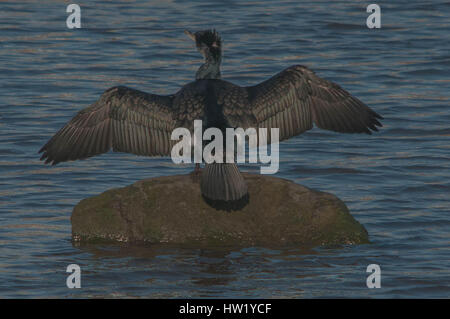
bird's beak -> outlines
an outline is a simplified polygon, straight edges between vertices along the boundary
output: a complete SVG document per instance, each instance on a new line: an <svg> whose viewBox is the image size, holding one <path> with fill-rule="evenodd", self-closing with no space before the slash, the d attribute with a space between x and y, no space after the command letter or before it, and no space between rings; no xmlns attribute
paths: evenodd
<svg viewBox="0 0 450 319"><path fill-rule="evenodd" d="M195 36L193 33L187 30L184 31L184 32L191 40L196 41Z"/></svg>

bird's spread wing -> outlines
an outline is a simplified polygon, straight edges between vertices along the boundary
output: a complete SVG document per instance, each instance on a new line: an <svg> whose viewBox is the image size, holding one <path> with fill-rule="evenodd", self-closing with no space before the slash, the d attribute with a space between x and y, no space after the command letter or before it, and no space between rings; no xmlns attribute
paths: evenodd
<svg viewBox="0 0 450 319"><path fill-rule="evenodd" d="M219 81L215 87L217 97L217 101L220 107L222 107L223 115L230 126L234 128L241 127L245 129L250 127L255 128L259 126L253 110L249 105L249 91L244 87L239 86L227 81Z"/></svg>
<svg viewBox="0 0 450 319"><path fill-rule="evenodd" d="M366 133L371 134L371 130L378 131L377 126L382 126L378 119L382 119L382 117L338 85L319 77L305 66L295 65L286 69L269 79L255 86L232 90L228 95L246 94L247 105L235 104L230 103L224 106L224 110L230 108L234 113L251 111L257 126L263 128L279 128L280 141L299 134L312 128L314 122L319 128L346 133ZM235 121L234 125L239 124L245 126L246 122Z"/></svg>
<svg viewBox="0 0 450 319"><path fill-rule="evenodd" d="M171 147L173 143L170 139L172 131L176 126L176 122L172 108L173 96L161 96L147 93L125 87L115 87L106 91L97 102L80 112L51 138L42 148L39 152L43 152L41 159L48 163L56 164L65 161L81 159L107 152L112 148L114 151L131 153L139 155L170 155Z"/></svg>

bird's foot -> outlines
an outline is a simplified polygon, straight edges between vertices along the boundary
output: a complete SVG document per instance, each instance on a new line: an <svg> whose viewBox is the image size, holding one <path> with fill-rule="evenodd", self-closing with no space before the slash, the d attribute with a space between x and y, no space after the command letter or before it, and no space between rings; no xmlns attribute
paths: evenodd
<svg viewBox="0 0 450 319"><path fill-rule="evenodd" d="M199 182L201 177L202 169L200 168L200 164L196 164L194 169L190 174L194 182Z"/></svg>

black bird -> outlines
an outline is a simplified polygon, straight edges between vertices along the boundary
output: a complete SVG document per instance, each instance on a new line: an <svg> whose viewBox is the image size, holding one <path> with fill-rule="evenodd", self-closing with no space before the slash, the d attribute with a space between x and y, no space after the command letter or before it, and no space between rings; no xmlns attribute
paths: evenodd
<svg viewBox="0 0 450 319"><path fill-rule="evenodd" d="M43 152L41 160L54 165L61 162L86 158L106 152L110 150L149 156L165 156L171 154L171 148L177 141L171 141L171 132L178 127L184 127L193 132L193 121L199 119L203 121L204 128L215 127L223 130L228 127L279 128L279 137L281 141L300 134L312 128L314 123L319 128L345 133L364 133L371 134L371 130L378 131L377 126L382 126L378 119L383 119L380 115L335 83L322 79L306 67L301 65L291 66L263 82L254 86L242 87L221 79L220 68L222 53L222 40L215 30L194 32L184 31L195 42L197 48L205 60L196 73L196 80L183 86L177 93L165 96L156 95L121 86L111 88L104 92L99 99L89 107L82 110L50 139L39 152ZM216 201L236 201L248 196L246 184L235 163L213 163L206 164L201 176L201 192L206 199Z"/></svg>

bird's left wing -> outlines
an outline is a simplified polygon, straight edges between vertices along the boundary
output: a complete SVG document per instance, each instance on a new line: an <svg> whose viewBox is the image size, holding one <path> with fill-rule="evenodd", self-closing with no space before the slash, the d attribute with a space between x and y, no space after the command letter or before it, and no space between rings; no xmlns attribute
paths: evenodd
<svg viewBox="0 0 450 319"><path fill-rule="evenodd" d="M62 128L38 151L43 153L41 159L48 163L56 164L60 162L81 159L108 152L111 148L115 151L151 156L158 155L169 155L173 142L170 138L172 130L177 126L172 105L173 96L163 96L151 94L125 87L114 87L104 92L100 99L87 108L82 110Z"/></svg>

